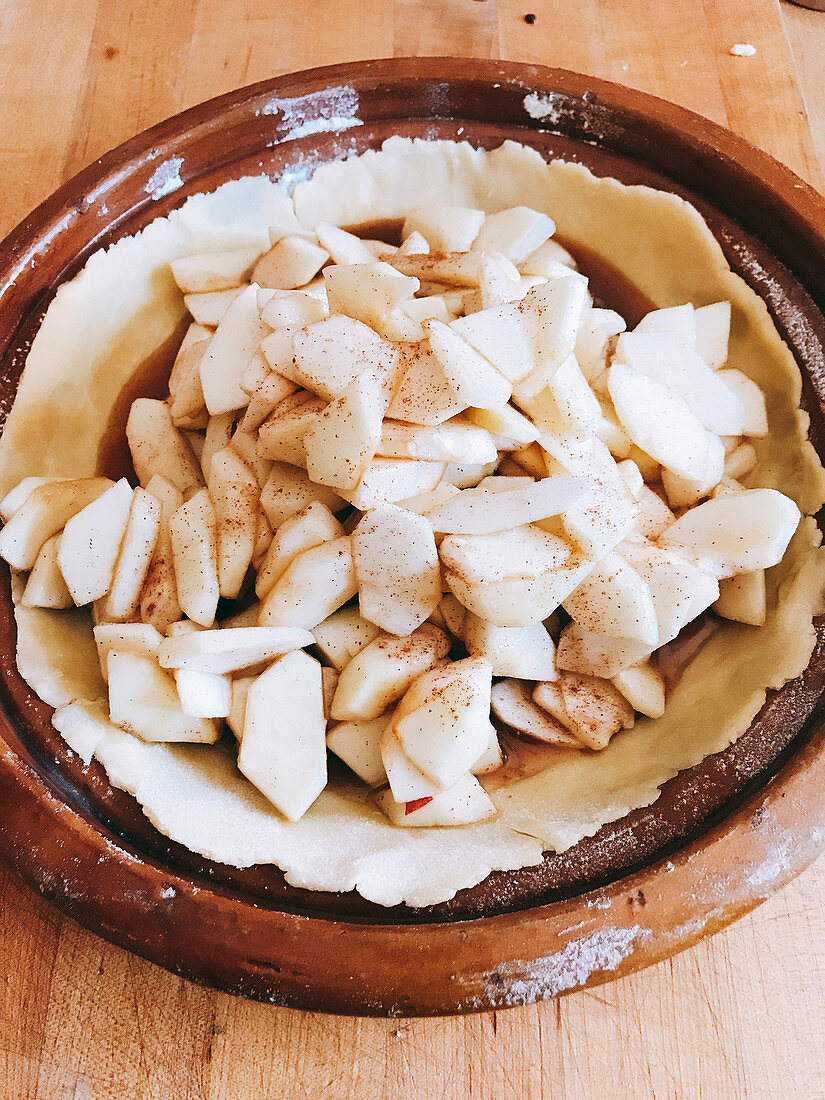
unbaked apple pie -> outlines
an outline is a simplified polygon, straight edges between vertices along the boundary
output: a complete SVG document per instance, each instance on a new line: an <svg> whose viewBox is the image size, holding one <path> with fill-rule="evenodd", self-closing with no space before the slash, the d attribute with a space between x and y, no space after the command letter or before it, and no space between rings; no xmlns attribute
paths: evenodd
<svg viewBox="0 0 825 1100"><path fill-rule="evenodd" d="M12 568L21 674L48 704L67 743L135 797L158 829L206 856L239 866L275 862L296 886L359 892L382 904L439 902L497 870L530 865L656 797L663 782L741 735L766 696L806 666L824 574L814 513L823 501L824 472L806 436L798 369L759 298L730 269L698 212L675 195L617 183L511 143L489 153L460 144L393 139L381 150L322 167L290 194L264 177L232 182L98 254L57 295L34 342L0 446L0 554Z"/></svg>

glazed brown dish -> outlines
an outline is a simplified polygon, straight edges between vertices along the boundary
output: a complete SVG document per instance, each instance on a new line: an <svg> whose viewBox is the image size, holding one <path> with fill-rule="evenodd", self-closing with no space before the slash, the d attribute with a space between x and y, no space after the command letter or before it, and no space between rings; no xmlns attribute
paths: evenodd
<svg viewBox="0 0 825 1100"><path fill-rule="evenodd" d="M30 882L90 928L176 971L231 991L307 1008L384 1014L449 1012L523 1003L614 976L670 954L750 908L813 859L825 840L823 729L818 705L825 679L821 641L804 676L771 697L750 730L734 746L670 781L657 801L535 867L496 874L444 904L425 909L379 907L353 894L312 893L289 886L275 867L236 869L204 860L157 833L131 797L111 787L99 765L83 766L50 725L50 709L34 697L17 673L8 577L4 570L0 625L3 694L0 841L5 858ZM700 209L733 267L764 299L779 331L800 361L813 444L823 455L825 304L825 203L777 163L706 121L656 99L573 74L524 66L431 59L367 63L280 78L205 104L138 137L72 181L20 226L0 250L0 336L3 410L11 404L30 340L57 285L77 271L91 251L137 230L197 192L246 174L287 172L378 145L392 134L463 139L490 149L510 137L553 157L580 161L597 174L674 191ZM363 124L344 133L312 132L296 139L268 103L302 96L306 121L332 120L339 86L357 90ZM529 90L553 96L553 121L531 118L523 104ZM605 300L619 289L609 272L596 272L581 255L582 267ZM183 185L163 195L158 169L175 162ZM163 355L146 370L163 377ZM631 291L624 287L624 308L632 313Z"/></svg>

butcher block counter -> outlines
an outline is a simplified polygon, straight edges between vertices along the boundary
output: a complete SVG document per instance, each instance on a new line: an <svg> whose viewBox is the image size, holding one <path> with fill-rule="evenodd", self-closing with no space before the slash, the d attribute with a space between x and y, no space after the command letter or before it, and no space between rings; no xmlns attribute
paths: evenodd
<svg viewBox="0 0 825 1100"><path fill-rule="evenodd" d="M364 1019L317 1015L250 1002L198 987L97 938L0 870L0 1097L46 1100L277 1098L541 1098L825 1098L825 856L778 894L725 931L658 965L600 987L532 1006L446 1019ZM669 98L728 127L775 156L822 190L825 171L825 15L771 0L580 0L576 4L531 0L240 0L9 0L0 6L1 237L65 179L128 136L204 99L270 76L316 65L396 55L458 55L501 58L569 68Z"/></svg>

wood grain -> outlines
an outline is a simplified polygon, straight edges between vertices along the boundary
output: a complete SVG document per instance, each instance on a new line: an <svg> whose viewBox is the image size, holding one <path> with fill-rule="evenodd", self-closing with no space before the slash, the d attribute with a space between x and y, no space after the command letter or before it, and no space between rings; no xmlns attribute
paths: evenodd
<svg viewBox="0 0 825 1100"><path fill-rule="evenodd" d="M248 1003L196 987L97 939L0 871L0 1097L18 1100L293 1097L438 1098L733 1097L825 1097L825 860L821 861L777 896L725 932L666 963L603 987L538 1006L457 1019L397 1021L321 1017ZM575 68L665 96L720 121L775 155L816 184L824 178L815 153L825 154L825 15L786 8L783 23L777 0L584 0L573 6L526 0L291 0L165 0L127 5L118 0L20 0L0 5L0 153L4 177L0 232L4 232L68 175L132 133L209 96L273 74L316 64L395 54L497 56ZM734 59L727 51L733 42L753 42L756 56ZM787 25L807 102L805 106L785 31Z"/></svg>

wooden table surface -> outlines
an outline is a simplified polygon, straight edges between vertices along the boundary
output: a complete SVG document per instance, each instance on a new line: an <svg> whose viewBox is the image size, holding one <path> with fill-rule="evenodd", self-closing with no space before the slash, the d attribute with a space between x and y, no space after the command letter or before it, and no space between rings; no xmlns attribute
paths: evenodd
<svg viewBox="0 0 825 1100"><path fill-rule="evenodd" d="M58 1100L307 1097L419 1098L648 1097L701 1098L825 1097L825 857L777 896L728 930L671 960L620 981L542 1005L460 1018L402 1021L327 1017L254 1004L196 987L97 939L0 870L0 1098ZM820 187L825 179L825 15L766 0L448 0L55 0L4 0L0 5L0 235L73 172L133 133L201 100L267 76L318 64L402 54L460 54L542 62L609 78L677 101L743 134ZM741 41L757 47L753 57L732 57L728 47Z"/></svg>

